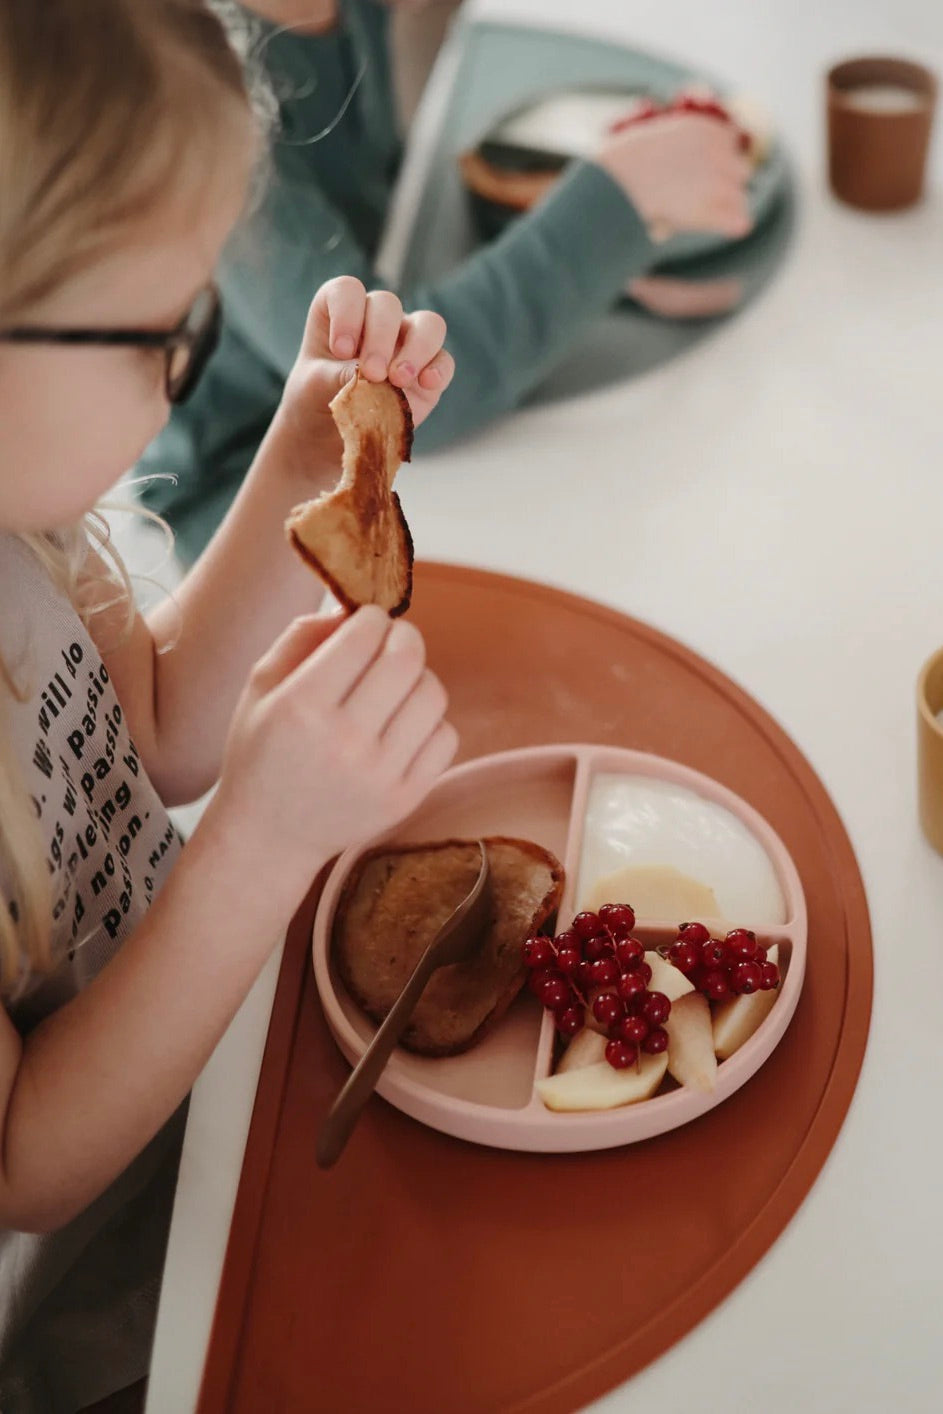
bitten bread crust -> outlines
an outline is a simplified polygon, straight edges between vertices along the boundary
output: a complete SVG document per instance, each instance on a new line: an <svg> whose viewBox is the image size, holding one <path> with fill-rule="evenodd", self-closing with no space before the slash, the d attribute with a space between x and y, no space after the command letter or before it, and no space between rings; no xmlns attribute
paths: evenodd
<svg viewBox="0 0 943 1414"><path fill-rule="evenodd" d="M286 521L286 534L299 556L315 571L348 612L368 603L378 604L394 617L405 612L411 600L414 553L412 538L398 497L391 488L400 463L410 460L414 427L409 403L403 391L387 383L371 384L357 374L335 398L329 407L344 444L341 479L333 491L295 507Z"/></svg>

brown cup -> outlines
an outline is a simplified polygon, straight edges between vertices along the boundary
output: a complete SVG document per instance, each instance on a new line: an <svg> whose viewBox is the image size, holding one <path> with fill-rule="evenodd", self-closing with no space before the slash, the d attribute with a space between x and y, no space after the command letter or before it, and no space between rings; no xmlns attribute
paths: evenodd
<svg viewBox="0 0 943 1414"><path fill-rule="evenodd" d="M918 723L917 758L919 815L922 829L928 841L939 852L943 855L943 722L937 720L937 713L943 711L943 649L939 649L925 663L918 678L917 691Z"/></svg>
<svg viewBox="0 0 943 1414"><path fill-rule="evenodd" d="M937 90L936 76L926 67L896 58L864 57L833 66L827 76L829 178L833 193L852 206L874 211L891 211L909 207L921 199ZM873 85L903 88L916 97L915 105L900 108L868 107L863 94L856 98L856 92Z"/></svg>

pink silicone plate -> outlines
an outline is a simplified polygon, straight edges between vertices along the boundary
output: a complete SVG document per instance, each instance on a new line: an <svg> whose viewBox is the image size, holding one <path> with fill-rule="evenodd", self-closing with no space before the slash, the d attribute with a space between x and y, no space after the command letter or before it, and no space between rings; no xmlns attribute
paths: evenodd
<svg viewBox="0 0 943 1414"><path fill-rule="evenodd" d="M459 1056L436 1060L395 1051L377 1087L378 1093L406 1114L444 1133L493 1147L540 1152L570 1152L614 1147L648 1138L693 1120L734 1093L763 1064L784 1034L796 1007L804 976L807 927L805 900L797 871L780 838L751 806L712 779L676 763L644 753L605 747L560 745L510 751L462 764L445 775L420 809L404 825L370 844L429 842L444 838L510 835L533 840L556 854L566 868L566 882L557 927L567 926L578 906L576 897L588 796L597 773L658 780L680 786L726 809L746 826L771 861L783 897L785 918L780 924L737 917L736 924L753 928L767 945L778 944L782 982L774 1005L760 1027L734 1055L719 1065L716 1088L707 1095L680 1087L638 1103L604 1111L563 1113L548 1110L534 1086L553 1071L555 1033L552 1020L526 988L498 1026L475 1048ZM352 1064L360 1057L376 1029L344 990L331 962L330 941L335 909L345 880L364 849L358 848L340 857L322 894L313 929L313 968L326 1019L339 1048ZM674 938L679 919L638 918L635 934L650 948Z"/></svg>

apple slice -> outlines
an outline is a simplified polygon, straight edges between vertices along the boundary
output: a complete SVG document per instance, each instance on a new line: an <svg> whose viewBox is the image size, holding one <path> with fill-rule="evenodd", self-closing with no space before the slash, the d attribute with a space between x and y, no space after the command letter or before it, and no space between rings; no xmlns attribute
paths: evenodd
<svg viewBox="0 0 943 1414"><path fill-rule="evenodd" d="M607 1036L586 1027L570 1041L556 1069L557 1075L602 1062L605 1057L605 1051L608 1040Z"/></svg>
<svg viewBox="0 0 943 1414"><path fill-rule="evenodd" d="M537 1083L536 1090L546 1106L552 1110L563 1112L604 1110L634 1103L650 1098L660 1085L667 1068L667 1054L656 1055L642 1055L638 1067L634 1065L624 1070L617 1070L604 1061L553 1075Z"/></svg>
<svg viewBox="0 0 943 1414"><path fill-rule="evenodd" d="M743 1045L755 1032L771 1010L778 996L778 988L735 997L721 1003L715 1009L713 1023L713 1045L716 1056L722 1060L727 1059ZM778 965L779 951L777 944L768 950L767 960Z"/></svg>
<svg viewBox="0 0 943 1414"><path fill-rule="evenodd" d="M693 990L672 1003L671 1012L664 1026L668 1034L668 1070L677 1081L688 1088L708 1093L715 1088L717 1069L710 1009L707 999L699 992Z"/></svg>
<svg viewBox="0 0 943 1414"><path fill-rule="evenodd" d="M674 1004L678 999L694 990L694 985L678 968L663 958L654 949L645 952L645 960L652 969L652 976L648 990L661 992Z"/></svg>

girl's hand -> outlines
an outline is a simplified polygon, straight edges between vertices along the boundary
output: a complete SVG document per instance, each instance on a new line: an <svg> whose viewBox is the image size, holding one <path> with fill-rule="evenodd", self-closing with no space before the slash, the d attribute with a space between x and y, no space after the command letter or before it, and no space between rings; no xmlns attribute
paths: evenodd
<svg viewBox="0 0 943 1414"><path fill-rule="evenodd" d="M424 642L417 629L401 620L391 621L379 608L365 606L346 621L313 617L297 618L255 667L232 719L218 790L208 809L226 832L252 833L267 888L275 889L289 912L294 910L317 871L335 854L392 826L416 808L454 756L458 739L454 728L444 720L448 700L443 686L426 666Z"/></svg>
<svg viewBox="0 0 943 1414"><path fill-rule="evenodd" d="M384 291L367 292L361 282L353 277L337 277L320 288L310 308L302 348L286 385L284 396L269 437L265 455L275 458L297 480L313 469L318 457L338 466L340 442L328 405L357 369L371 382L389 381L404 392L410 404L414 425L418 427L434 408L453 378L455 362L443 345L447 329L443 317L427 309L406 315L396 294Z"/></svg>
<svg viewBox="0 0 943 1414"><path fill-rule="evenodd" d="M657 241L684 231L711 232L738 239L748 234L752 224L745 191L752 167L740 149L737 129L708 116L688 112L655 117L608 140L595 160L622 187Z"/></svg>
<svg viewBox="0 0 943 1414"><path fill-rule="evenodd" d="M373 383L388 380L407 394L416 427L428 416L453 378L455 362L443 346L447 327L442 315L425 309L406 315L398 296L388 291L367 292L360 281L351 277L337 277L320 288L311 307L302 358L340 360L340 369L334 372L338 388L352 375L351 362L356 361L363 376Z"/></svg>

